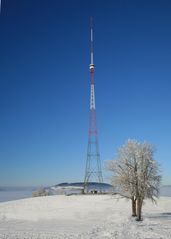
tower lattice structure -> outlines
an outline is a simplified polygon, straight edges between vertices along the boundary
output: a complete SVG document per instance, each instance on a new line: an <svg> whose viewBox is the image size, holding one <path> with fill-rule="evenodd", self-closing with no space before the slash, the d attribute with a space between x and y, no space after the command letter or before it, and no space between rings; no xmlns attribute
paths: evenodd
<svg viewBox="0 0 171 239"><path fill-rule="evenodd" d="M88 184L91 182L95 182L102 183L103 181L101 166L100 155L99 151L98 136L96 120L96 113L95 98L95 94L94 73L95 68L94 64L94 60L93 37L93 26L92 17L90 20L90 29L91 41L90 50L91 62L89 66L90 76L90 112L89 131L88 144L87 153L86 168L85 172L84 185L84 189L88 191Z"/></svg>

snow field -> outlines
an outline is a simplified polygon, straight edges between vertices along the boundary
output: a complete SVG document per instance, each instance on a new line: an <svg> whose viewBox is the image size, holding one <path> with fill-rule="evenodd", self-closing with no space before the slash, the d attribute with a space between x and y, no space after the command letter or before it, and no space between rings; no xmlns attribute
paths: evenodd
<svg viewBox="0 0 171 239"><path fill-rule="evenodd" d="M131 202L125 199L118 199L118 196L104 195L84 195L70 196L58 195L56 196L40 197L0 203L0 239L81 239L163 239L171 239L171 197L161 197L156 206L147 200L143 208L143 214L144 220L141 222L136 222L134 218L131 217Z"/></svg>

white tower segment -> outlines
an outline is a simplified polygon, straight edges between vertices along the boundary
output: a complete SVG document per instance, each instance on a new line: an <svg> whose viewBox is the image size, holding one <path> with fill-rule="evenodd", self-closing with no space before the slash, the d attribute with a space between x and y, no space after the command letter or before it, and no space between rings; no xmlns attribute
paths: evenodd
<svg viewBox="0 0 171 239"><path fill-rule="evenodd" d="M91 84L91 91L90 95L91 93L90 98L90 110L95 110L95 95L94 88L94 84Z"/></svg>

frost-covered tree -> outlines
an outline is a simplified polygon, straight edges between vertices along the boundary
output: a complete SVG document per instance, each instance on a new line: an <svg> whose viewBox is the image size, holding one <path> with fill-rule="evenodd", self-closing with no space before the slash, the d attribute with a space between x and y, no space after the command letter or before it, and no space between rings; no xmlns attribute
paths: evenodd
<svg viewBox="0 0 171 239"><path fill-rule="evenodd" d="M160 183L161 181L161 177L159 174L159 166L157 162L153 159L154 151L154 147L148 143L147 142L140 144L139 142L138 153L138 160L137 171L136 190L137 210L137 220L141 220L141 215L143 200L146 198L150 198L154 203L159 194Z"/></svg>
<svg viewBox="0 0 171 239"><path fill-rule="evenodd" d="M154 147L150 144L146 142L140 143L135 140L128 140L126 144L121 147L118 151L116 159L107 162L107 169L113 172L112 181L113 186L117 189L118 193L124 197L131 199L132 205L132 216L137 216L137 220L141 220L141 215L143 200L146 198L150 198L154 203L157 196L158 198L159 189L161 178L159 174L159 167L157 162L153 159L154 151Z"/></svg>

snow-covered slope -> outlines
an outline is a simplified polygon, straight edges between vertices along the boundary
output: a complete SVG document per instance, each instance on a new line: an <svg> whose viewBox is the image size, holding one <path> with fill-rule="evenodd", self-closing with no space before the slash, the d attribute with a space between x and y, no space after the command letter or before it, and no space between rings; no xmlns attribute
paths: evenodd
<svg viewBox="0 0 171 239"><path fill-rule="evenodd" d="M69 196L60 195L56 196L41 197L19 200L10 202L0 203L0 239L72 239L112 239L160 239L171 239L171 197L164 197L160 198L157 205L153 205L150 201L146 201L143 210L144 221L139 223L130 217L130 202L124 199L120 199L116 196L106 195L79 195Z"/></svg>

